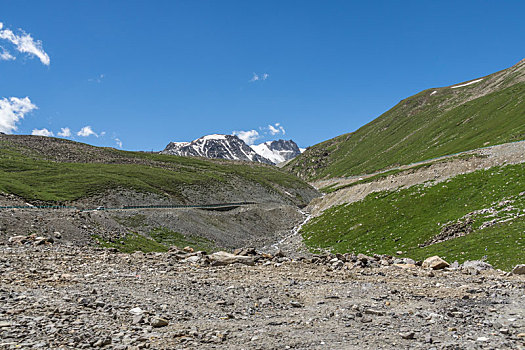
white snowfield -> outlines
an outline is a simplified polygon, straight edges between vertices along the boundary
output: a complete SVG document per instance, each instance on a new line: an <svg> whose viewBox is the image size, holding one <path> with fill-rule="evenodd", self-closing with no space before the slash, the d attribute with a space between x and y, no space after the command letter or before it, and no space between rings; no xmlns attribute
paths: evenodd
<svg viewBox="0 0 525 350"><path fill-rule="evenodd" d="M460 85L452 86L451 88L453 89L462 87L467 86L473 84L474 84L483 80L483 78L482 78L480 79L479 79L466 83Z"/></svg>
<svg viewBox="0 0 525 350"><path fill-rule="evenodd" d="M269 149L268 144L271 142L266 142L258 145L252 145L250 146L255 152L264 157L270 160L276 164L278 164L286 160L287 159L284 155L288 153L289 154L293 152L291 150L273 151Z"/></svg>

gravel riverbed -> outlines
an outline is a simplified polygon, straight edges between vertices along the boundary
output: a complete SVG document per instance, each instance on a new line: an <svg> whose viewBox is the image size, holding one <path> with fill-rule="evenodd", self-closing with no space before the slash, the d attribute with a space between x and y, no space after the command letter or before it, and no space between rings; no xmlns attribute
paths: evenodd
<svg viewBox="0 0 525 350"><path fill-rule="evenodd" d="M411 264L382 263L384 259L365 264L367 258L352 259L341 256L316 256L288 258L282 254L254 256L250 265L235 263L216 267L206 255L175 250L165 253L125 254L110 250L86 248L63 244L25 245L0 245L0 349L88 349L92 348L127 349L389 349L395 347L402 349L525 349L525 276L508 274L497 270L427 269Z"/></svg>

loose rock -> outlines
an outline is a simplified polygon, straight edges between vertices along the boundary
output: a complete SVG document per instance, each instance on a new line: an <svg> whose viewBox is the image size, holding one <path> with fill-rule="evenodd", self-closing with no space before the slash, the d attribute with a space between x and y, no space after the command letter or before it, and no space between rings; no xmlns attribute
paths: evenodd
<svg viewBox="0 0 525 350"><path fill-rule="evenodd" d="M428 258L423 261L422 266L424 268L430 268L434 270L437 270L445 268L449 266L449 264L438 256L434 256Z"/></svg>

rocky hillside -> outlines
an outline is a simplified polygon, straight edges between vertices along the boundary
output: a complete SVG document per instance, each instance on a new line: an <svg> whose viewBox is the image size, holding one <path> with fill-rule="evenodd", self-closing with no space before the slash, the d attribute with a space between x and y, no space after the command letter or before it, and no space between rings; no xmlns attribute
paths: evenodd
<svg viewBox="0 0 525 350"><path fill-rule="evenodd" d="M318 194L312 187L295 177L272 167L260 164L219 160L211 160L136 152L129 152L108 148L101 148L62 139L34 136L0 135L0 192L13 195L18 198L33 203L58 203L85 206L157 205L162 204L203 204L246 201L261 202L272 202L297 205L305 205Z"/></svg>
<svg viewBox="0 0 525 350"><path fill-rule="evenodd" d="M371 173L384 169L445 155L492 145L525 139L525 59L510 68L472 81L441 88L432 88L421 92L400 102L375 120L352 133L342 135L309 148L309 149L284 167L290 172L308 180L357 175Z"/></svg>

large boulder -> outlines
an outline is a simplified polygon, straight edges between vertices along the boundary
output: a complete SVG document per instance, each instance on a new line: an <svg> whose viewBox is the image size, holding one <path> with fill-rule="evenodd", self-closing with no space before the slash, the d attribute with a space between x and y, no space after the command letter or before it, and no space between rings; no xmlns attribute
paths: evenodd
<svg viewBox="0 0 525 350"><path fill-rule="evenodd" d="M433 256L428 258L423 261L422 266L424 268L430 268L434 270L442 269L447 267L450 265L446 261L442 259L438 256Z"/></svg>
<svg viewBox="0 0 525 350"><path fill-rule="evenodd" d="M247 265L255 265L255 258L251 256L245 256L237 255L222 251L219 251L208 256L210 260L212 265L217 266L222 266L231 264L235 263L239 263Z"/></svg>
<svg viewBox="0 0 525 350"><path fill-rule="evenodd" d="M512 271L512 274L521 275L525 275L525 264L519 264L514 267Z"/></svg>

